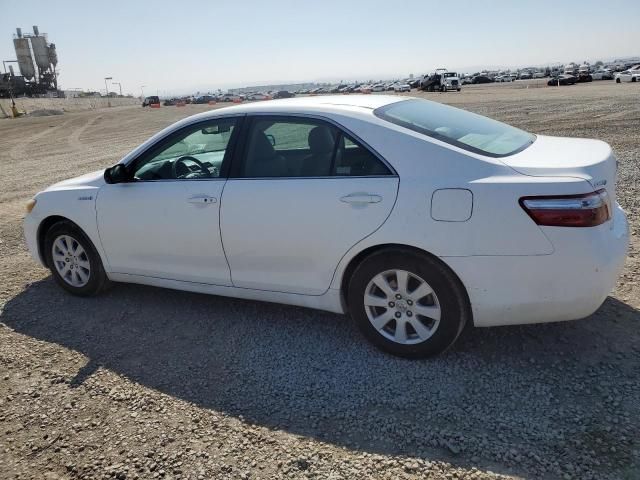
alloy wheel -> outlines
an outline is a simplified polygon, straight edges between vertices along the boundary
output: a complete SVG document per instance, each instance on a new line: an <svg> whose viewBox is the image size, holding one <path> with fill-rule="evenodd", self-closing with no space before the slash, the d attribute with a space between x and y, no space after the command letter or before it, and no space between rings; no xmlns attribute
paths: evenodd
<svg viewBox="0 0 640 480"><path fill-rule="evenodd" d="M87 253L82 245L74 238L68 235L59 235L54 241L52 247L52 258L55 269L62 279L71 286L78 288L85 286L89 282L91 271L90 262Z"/></svg>
<svg viewBox="0 0 640 480"><path fill-rule="evenodd" d="M371 279L365 290L364 297L364 305L368 319L376 330L386 338L400 344L415 344L423 342L430 338L436 331L439 325L442 312L437 296L429 284L419 276L408 271L395 269L382 272Z"/></svg>

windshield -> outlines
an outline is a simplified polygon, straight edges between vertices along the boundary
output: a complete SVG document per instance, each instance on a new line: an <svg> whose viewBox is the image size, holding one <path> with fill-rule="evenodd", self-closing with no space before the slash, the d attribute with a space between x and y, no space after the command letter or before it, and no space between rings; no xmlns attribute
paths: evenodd
<svg viewBox="0 0 640 480"><path fill-rule="evenodd" d="M529 146L535 139L534 135L503 123L463 110L438 103L419 99L412 99L390 104L374 110L374 114L380 118L414 131L448 143L472 152L494 157L504 157L518 152Z"/></svg>

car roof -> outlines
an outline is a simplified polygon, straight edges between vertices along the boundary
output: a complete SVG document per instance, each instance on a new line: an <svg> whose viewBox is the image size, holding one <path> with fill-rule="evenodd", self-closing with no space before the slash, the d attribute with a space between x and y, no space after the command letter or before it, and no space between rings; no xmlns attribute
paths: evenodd
<svg viewBox="0 0 640 480"><path fill-rule="evenodd" d="M355 94L351 95L331 95L294 97L285 99L279 99L253 103L246 103L218 109L194 116L203 119L216 117L222 115L238 114L267 113L281 114L292 113L340 113L353 116L371 115L373 110L380 107L408 99L409 97L389 95Z"/></svg>

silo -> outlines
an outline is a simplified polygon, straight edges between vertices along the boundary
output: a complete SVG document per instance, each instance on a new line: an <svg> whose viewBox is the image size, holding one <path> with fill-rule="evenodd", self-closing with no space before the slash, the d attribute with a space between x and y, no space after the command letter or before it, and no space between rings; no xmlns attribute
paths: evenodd
<svg viewBox="0 0 640 480"><path fill-rule="evenodd" d="M30 37L31 43L36 64L41 71L49 70L50 61L49 60L49 51L47 45L46 38L43 36L34 36Z"/></svg>
<svg viewBox="0 0 640 480"><path fill-rule="evenodd" d="M51 43L48 48L49 48L48 54L49 56L49 62L53 65L54 69L57 66L58 60L55 44Z"/></svg>
<svg viewBox="0 0 640 480"><path fill-rule="evenodd" d="M21 73L27 80L31 80L35 75L35 70L31 54L29 42L28 38L22 38L20 31L19 36L13 40L14 42L14 46L18 63Z"/></svg>

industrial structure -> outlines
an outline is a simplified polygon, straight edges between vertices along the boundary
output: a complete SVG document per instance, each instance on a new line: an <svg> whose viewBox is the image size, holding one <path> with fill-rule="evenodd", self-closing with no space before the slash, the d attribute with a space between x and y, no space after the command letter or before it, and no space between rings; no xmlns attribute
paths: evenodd
<svg viewBox="0 0 640 480"><path fill-rule="evenodd" d="M4 71L0 76L0 97L5 97L25 95L32 96L50 94L57 91L57 73L56 69L58 61L55 44L49 43L46 34L41 34L37 26L33 26L33 33L23 33L21 28L17 28L13 41L16 55L16 60L3 60ZM12 63L17 63L21 75L16 75Z"/></svg>

